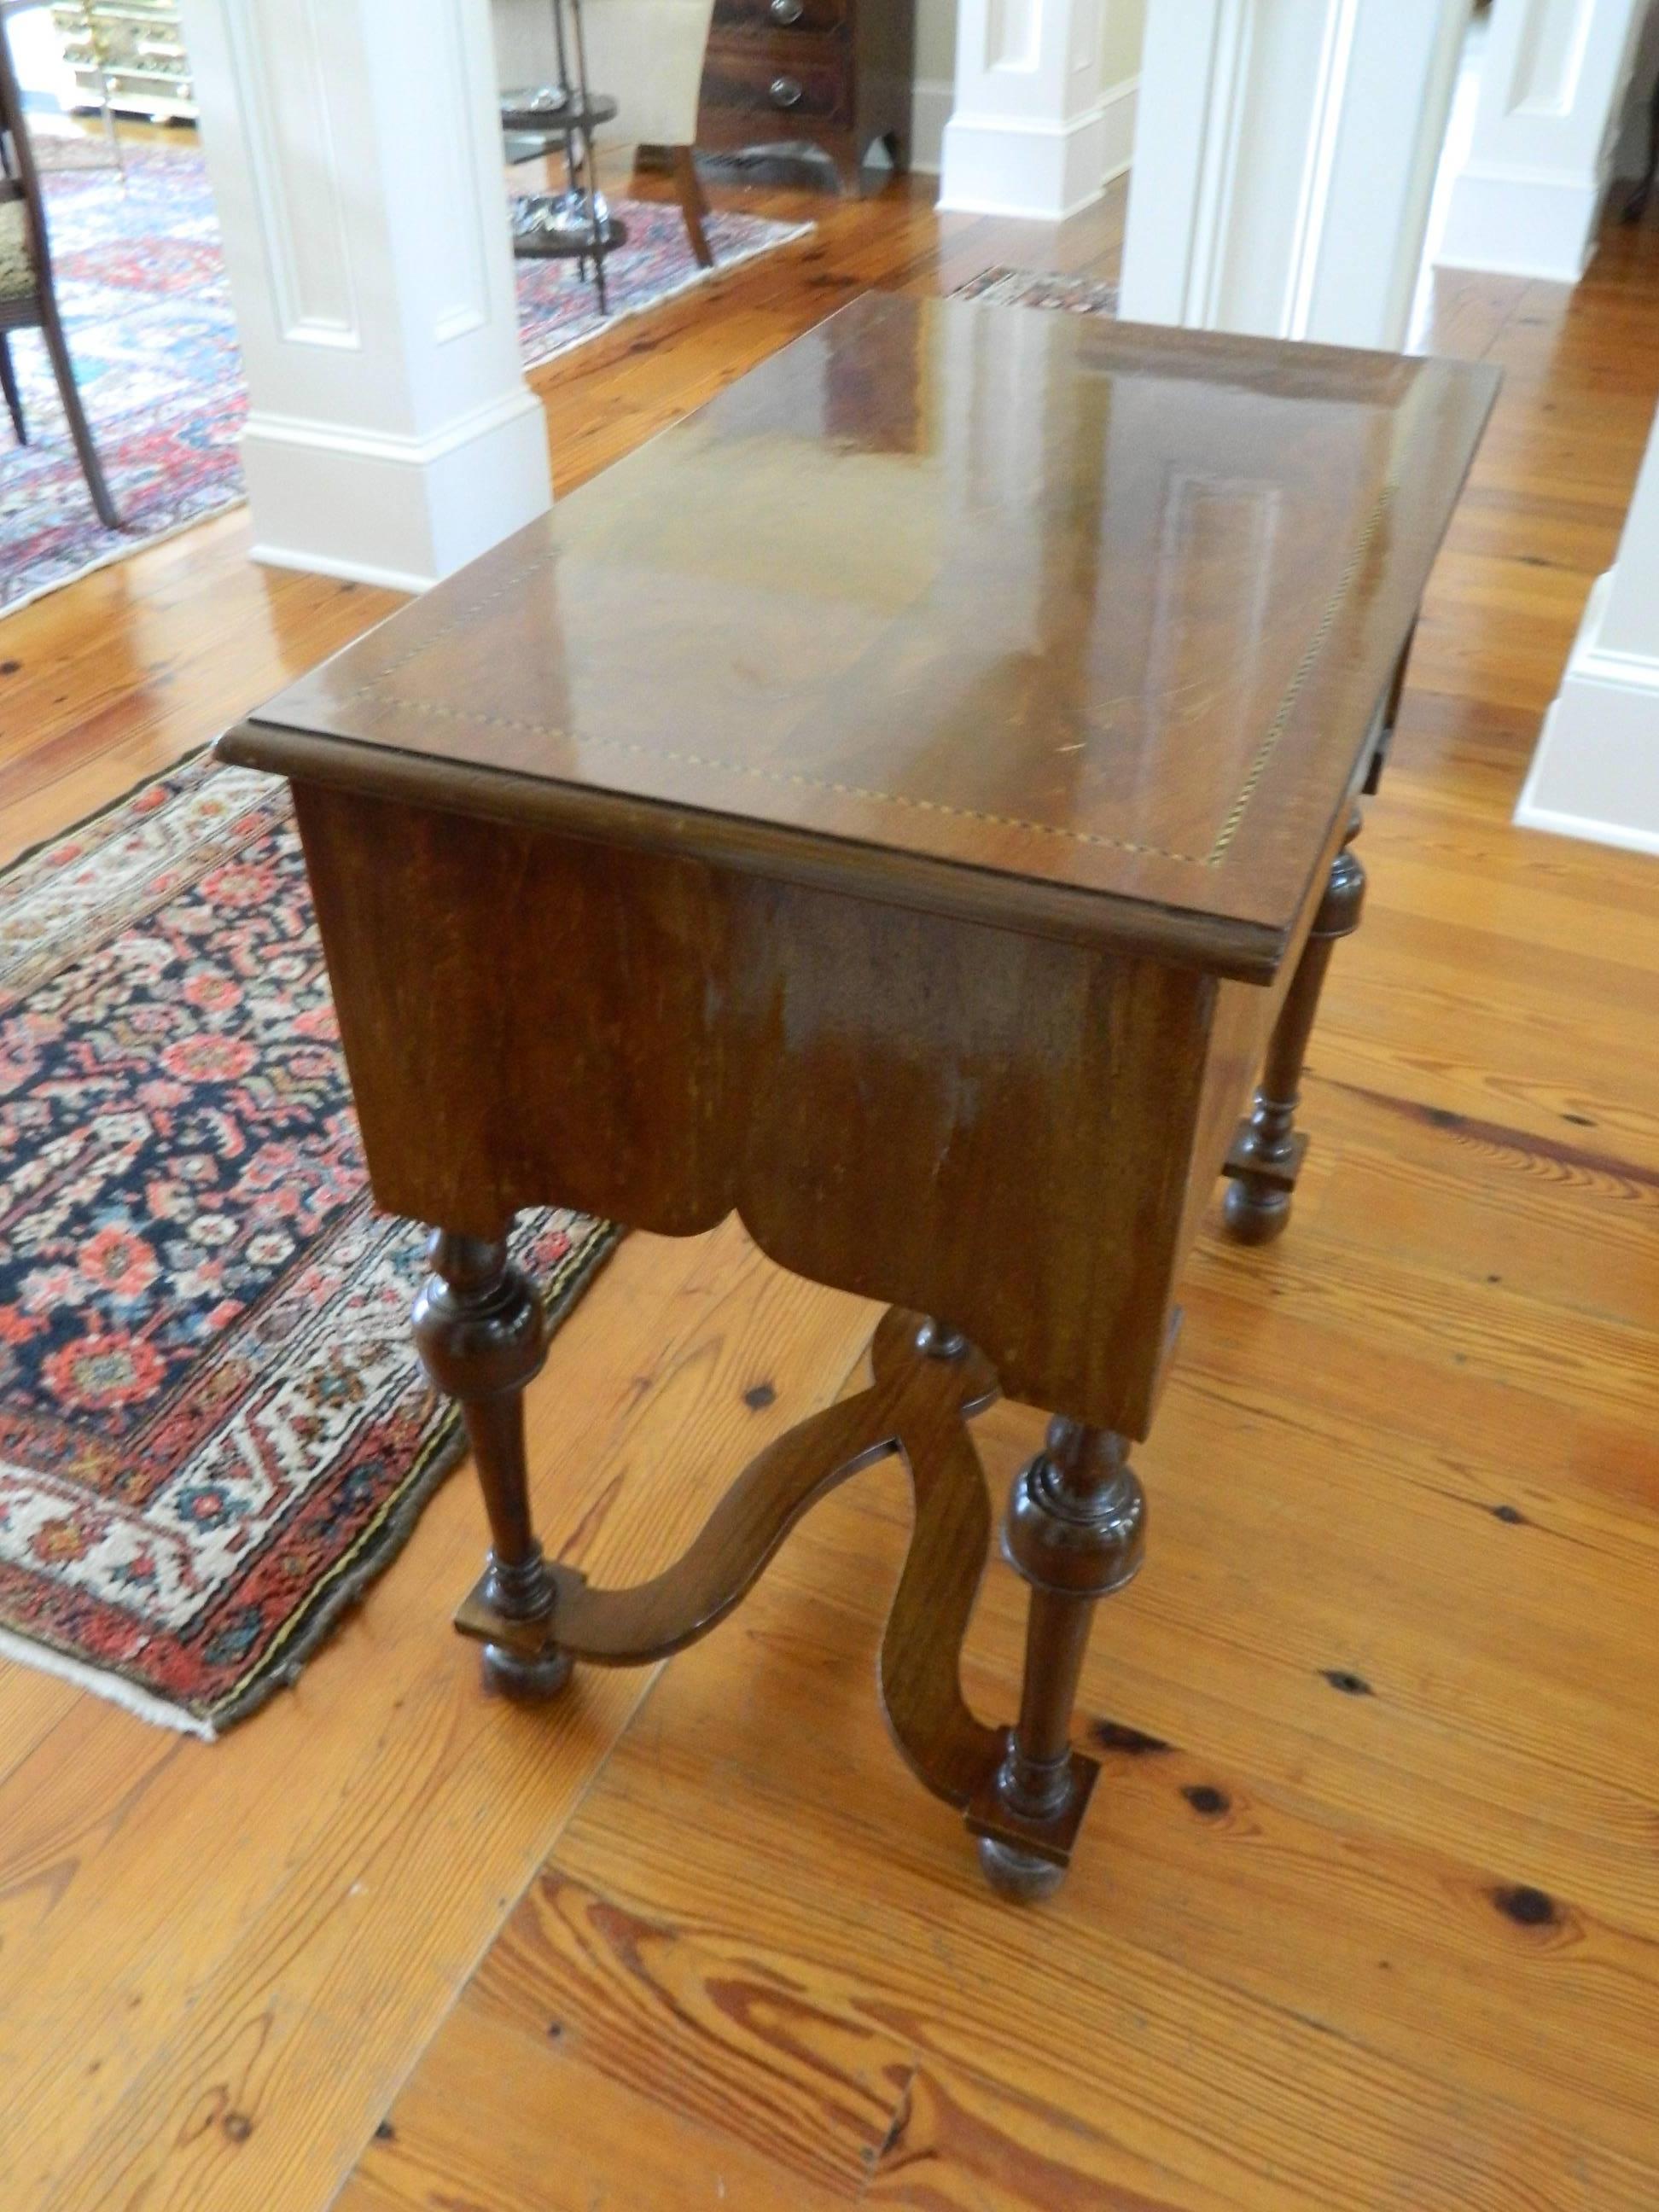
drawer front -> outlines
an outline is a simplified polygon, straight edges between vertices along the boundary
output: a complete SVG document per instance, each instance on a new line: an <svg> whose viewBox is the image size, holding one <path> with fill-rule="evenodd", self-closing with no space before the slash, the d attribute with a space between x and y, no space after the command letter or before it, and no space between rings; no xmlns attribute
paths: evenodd
<svg viewBox="0 0 1659 2212"><path fill-rule="evenodd" d="M845 57L836 48L807 38L781 37L769 40L762 49L748 40L722 38L711 42L702 85L702 110L705 115L817 122L839 120L850 111L851 73Z"/></svg>
<svg viewBox="0 0 1659 2212"><path fill-rule="evenodd" d="M716 0L714 21L719 28L740 33L793 32L820 35L842 30L848 24L848 0Z"/></svg>

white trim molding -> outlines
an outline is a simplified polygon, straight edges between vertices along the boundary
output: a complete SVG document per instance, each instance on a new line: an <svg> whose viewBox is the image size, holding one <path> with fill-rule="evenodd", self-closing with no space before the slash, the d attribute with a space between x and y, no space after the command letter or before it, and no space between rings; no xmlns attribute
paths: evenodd
<svg viewBox="0 0 1659 2212"><path fill-rule="evenodd" d="M1452 183L1435 264L1573 283L1583 276L1594 250L1596 227L1613 169L1624 100L1646 9L1646 0L1494 0L1468 155Z"/></svg>
<svg viewBox="0 0 1659 2212"><path fill-rule="evenodd" d="M972 179L956 179L957 190L980 193L980 204L969 207L965 199L951 202L952 210L968 212L1052 214L1053 179L1048 190L1020 176L1009 182L1009 166L1023 158L1022 140L1030 127L1024 118L974 118L978 131L1000 134L994 146L980 148L983 157ZM1103 186L1128 173L1134 151L1139 76L1107 88L1089 123L1094 140L1088 156L1104 164L1097 179L1085 168L1077 184L1076 208L1089 204ZM945 80L920 80L913 89L911 169L927 176L941 174L945 131L953 112L954 86ZM1016 197L1023 203L1017 210L1012 204ZM1043 161L1039 155L1036 168L1040 174ZM1057 190L1067 189L1063 177ZM1070 204L1061 212L1076 211Z"/></svg>
<svg viewBox="0 0 1659 2212"><path fill-rule="evenodd" d="M1519 823L1644 851L1659 852L1659 427L1650 436L1613 566L1591 592L1558 696L1549 712L1515 817Z"/></svg>
<svg viewBox="0 0 1659 2212"><path fill-rule="evenodd" d="M1138 131L1139 77L1139 74L1107 88L1100 104L1104 122L1106 165L1103 181L1109 184L1128 173L1132 166Z"/></svg>
<svg viewBox="0 0 1659 2212"><path fill-rule="evenodd" d="M1435 265L1572 284L1583 276L1589 260L1606 185L1601 178L1556 175L1517 166L1470 161L1454 179L1444 235L1434 255Z"/></svg>
<svg viewBox="0 0 1659 2212"><path fill-rule="evenodd" d="M1624 571L1627 554L1640 557L1628 532L1617 567L1599 579L1590 595L1559 694L1546 718L1536 752L1515 811L1516 824L1659 855L1659 636L1651 655L1612 647L1605 641L1614 595L1632 580ZM1647 592L1650 602L1659 597L1659 578Z"/></svg>
<svg viewBox="0 0 1659 2212"><path fill-rule="evenodd" d="M917 79L913 85L911 125L911 167L913 173L936 176L940 173L944 132L951 114L955 87L948 79Z"/></svg>
<svg viewBox="0 0 1659 2212"><path fill-rule="evenodd" d="M410 592L422 591L546 512L546 417L536 396L526 388L501 398L424 437L251 414L240 447L254 520L253 559L269 565L305 570Z"/></svg>
<svg viewBox="0 0 1659 2212"><path fill-rule="evenodd" d="M1098 197L1104 181L1106 144L1098 109L1060 123L1036 118L987 114L953 117L946 128L942 151L940 208L951 211L1059 219L1080 210Z"/></svg>

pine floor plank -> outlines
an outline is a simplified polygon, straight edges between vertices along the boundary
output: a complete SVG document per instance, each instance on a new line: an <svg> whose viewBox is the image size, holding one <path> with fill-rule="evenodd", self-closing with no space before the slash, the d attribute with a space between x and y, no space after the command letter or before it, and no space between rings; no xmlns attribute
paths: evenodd
<svg viewBox="0 0 1659 2212"><path fill-rule="evenodd" d="M770 2160L724 2130L712 2131L590 2066L580 2035L550 2036L549 2024L525 2027L470 2012L453 2020L450 2048L456 2072L440 2100L427 2105L414 2090L378 2140L373 2169L358 2171L336 2201L336 2212L416 2212L434 2201L499 2212L550 2212L566 2204L589 2212L647 2203L722 2212L777 2199L778 2170ZM789 2212L826 2212L849 2199L791 2172L787 2183ZM617 2142L619 2128L629 2143L626 2184L619 2186ZM635 2056L641 2075L660 2061L653 2019L653 2051Z"/></svg>
<svg viewBox="0 0 1659 2212"><path fill-rule="evenodd" d="M821 2062L819 2127L845 2111L862 2142L873 2126L857 2063L874 2049L896 2093L863 2194L895 2205L1472 2206L1650 2205L1657 2185L1646 2088L1658 1998L1650 1940L1554 1895L1534 1906L1523 1876L1379 1829L1364 1790L1352 1815L1330 1807L1322 1776L1257 1781L1234 1713L1230 1757L1206 1748L1110 1752L1091 1847L1053 1910L1019 1916L988 1905L953 1818L916 1797L873 1711L869 1669L903 1543L902 1514L870 1511L860 1481L807 1522L739 1620L665 1674L390 2117L423 2142L426 2186L398 2201L434 2212L459 2187L434 2137L472 2139L448 2053L470 2049L481 2020L559 2020L588 2063L570 2099L608 2095L592 2073L660 2107L667 2128L694 2118L726 2144L763 2151L775 2170L736 2203L787 2207L805 2165L802 2121L788 2095L805 2051ZM980 1624L969 1686L980 1704L1006 1711L1018 1648L1018 1604L1001 1589ZM1112 1636L1091 1657L1085 1711L1141 1719ZM1376 1719L1323 1687L1335 1739ZM612 2184L622 2203L680 2202L637 2194L621 2128ZM1168 1517L1161 1531L1165 1592L1191 1562ZM548 2212L586 2201L544 2174ZM1374 1749L1348 1758L1373 1783L1386 1764ZM373 2181L394 2154L376 2142L361 2169ZM1224 1555L1232 1529L1208 1526L1200 1540ZM565 2099L548 2109L546 2141L557 2142ZM1212 1685L1227 1653L1196 1654ZM1202 1646L1193 1606L1181 1626ZM462 2201L496 2212L488 2190Z"/></svg>

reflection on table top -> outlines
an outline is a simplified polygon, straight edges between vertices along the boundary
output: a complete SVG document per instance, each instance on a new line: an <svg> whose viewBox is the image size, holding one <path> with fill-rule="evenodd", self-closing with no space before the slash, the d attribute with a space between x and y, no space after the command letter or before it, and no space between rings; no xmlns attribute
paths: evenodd
<svg viewBox="0 0 1659 2212"><path fill-rule="evenodd" d="M736 823L784 854L836 844L878 851L890 877L914 862L918 897L948 869L981 871L1100 912L1126 905L1195 917L1242 973L1270 967L1326 846L1492 400L1494 374L1469 366L1120 324L1098 317L869 294L796 341L702 409L283 695L234 737L231 757L301 774L319 757L284 733L325 741L331 780L380 788L395 755L398 787L461 803L491 778L501 810L556 814L561 795L602 830L607 797L632 823L663 808L663 834L689 850L726 851Z"/></svg>

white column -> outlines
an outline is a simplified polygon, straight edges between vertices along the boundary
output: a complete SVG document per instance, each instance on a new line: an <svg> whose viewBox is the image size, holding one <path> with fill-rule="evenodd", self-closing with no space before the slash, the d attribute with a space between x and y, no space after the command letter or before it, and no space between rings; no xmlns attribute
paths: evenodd
<svg viewBox="0 0 1659 2212"><path fill-rule="evenodd" d="M1120 304L1125 318L1387 349L1402 346L1470 0L1160 0L1148 10Z"/></svg>
<svg viewBox="0 0 1659 2212"><path fill-rule="evenodd" d="M1537 752L1516 808L1517 823L1659 854L1659 427L1651 434L1613 567L1593 587L1557 698L1546 718Z"/></svg>
<svg viewBox="0 0 1659 2212"><path fill-rule="evenodd" d="M960 0L957 19L953 111L944 131L939 206L946 210L1058 219L1097 198L1105 184L1127 167L1134 137L1134 80L1107 84L1103 57L1124 47L1113 17L1138 15L1134 0Z"/></svg>
<svg viewBox="0 0 1659 2212"><path fill-rule="evenodd" d="M1647 0L1494 0L1469 155L1452 185L1437 264L1576 283L1588 264L1602 201L1611 176L1621 106Z"/></svg>
<svg viewBox="0 0 1659 2212"><path fill-rule="evenodd" d="M242 444L258 560L414 590L428 586L544 512L551 501L544 415L521 371L488 10L483 0L183 0L184 21L249 386L250 411Z"/></svg>

